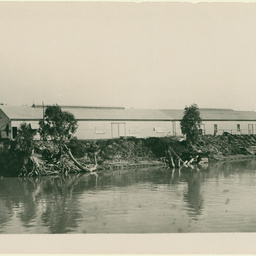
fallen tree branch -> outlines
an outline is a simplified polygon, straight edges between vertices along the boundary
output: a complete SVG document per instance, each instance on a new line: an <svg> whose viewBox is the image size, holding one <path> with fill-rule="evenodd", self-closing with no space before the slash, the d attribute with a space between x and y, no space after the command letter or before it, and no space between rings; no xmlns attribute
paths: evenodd
<svg viewBox="0 0 256 256"><path fill-rule="evenodd" d="M83 171L92 172L97 169L98 166L96 157L97 153L95 153L95 165L92 167L84 166L82 165L75 159L70 150L65 144L64 147L67 153L70 158L79 169Z"/></svg>

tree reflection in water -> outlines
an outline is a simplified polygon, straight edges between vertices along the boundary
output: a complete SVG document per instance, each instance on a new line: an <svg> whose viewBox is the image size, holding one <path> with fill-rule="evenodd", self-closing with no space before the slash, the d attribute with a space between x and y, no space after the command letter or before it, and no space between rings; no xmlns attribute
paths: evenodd
<svg viewBox="0 0 256 256"><path fill-rule="evenodd" d="M0 218L1 224L4 224L6 219L10 220L14 213L15 209L20 209L18 214L21 220L23 221L24 225L27 225L29 221L33 219L35 215L36 211L36 202L33 200L31 192L30 194L31 189L34 189L34 183L27 179L25 182L21 181L17 178L8 178L0 180L0 194L2 199L1 202L1 214L5 214L4 218Z"/></svg>
<svg viewBox="0 0 256 256"><path fill-rule="evenodd" d="M175 169L152 168L146 169L134 169L99 172L98 176L86 174L71 175L66 177L62 176L30 178L6 178L0 179L0 232L13 233L17 226L17 232L32 233L55 233L110 232L118 232L122 230L129 232L153 231L179 232L179 228L185 232L202 230L212 221L213 230L215 230L214 218L208 218L210 211L218 215L218 224L220 218L215 208L215 202L219 203L220 192L232 188L233 181L236 181L235 188L231 196L243 205L244 201L240 202L241 196L237 186L241 186L246 197L246 191L255 191L256 161L253 162L231 163L213 165L206 169L191 169L187 168ZM245 204L248 209L247 215L254 211ZM254 221L254 215L250 216ZM249 224L247 230L251 230ZM236 203L236 200L230 201Z"/></svg>
<svg viewBox="0 0 256 256"><path fill-rule="evenodd" d="M201 189L202 175L204 173L192 171L190 173L190 170L187 174L187 182L188 186L186 191L184 195L184 200L187 204L190 210L192 211L188 211L188 214L196 219L197 219L197 216L201 214L203 209L203 201L204 203L203 197L201 193Z"/></svg>
<svg viewBox="0 0 256 256"><path fill-rule="evenodd" d="M0 213L0 233L1 231L1 227L3 227L6 223L10 221L10 220L13 215L13 208L7 207L6 201L4 200L0 200L0 210L1 208Z"/></svg>
<svg viewBox="0 0 256 256"><path fill-rule="evenodd" d="M80 174L67 177L61 176L53 177L31 178L7 178L0 181L0 189L1 199L0 204L1 208L0 223L2 227L13 217L15 208L19 210L17 216L20 219L25 227L30 227L30 223L35 221L38 216L49 229L49 233L65 233L74 229L78 226L78 222L81 217L77 195L85 190L95 188L96 180L96 176ZM83 180L83 184L81 187L81 180ZM87 186L83 186L85 182Z"/></svg>

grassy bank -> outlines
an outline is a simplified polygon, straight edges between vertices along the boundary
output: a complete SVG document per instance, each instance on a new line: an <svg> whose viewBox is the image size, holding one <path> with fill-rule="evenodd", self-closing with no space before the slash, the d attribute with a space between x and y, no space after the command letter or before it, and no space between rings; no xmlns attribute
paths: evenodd
<svg viewBox="0 0 256 256"><path fill-rule="evenodd" d="M204 136L193 146L188 145L185 140L173 137L139 139L135 138L125 138L105 140L87 141L72 140L68 145L74 157L83 165L95 164L95 152L98 152L97 156L98 170L104 171L109 165L122 162L133 164L143 161L153 162L156 161L162 162L166 157L166 151L170 146L180 158L184 161L188 160L197 155L208 158L210 162L221 161L227 159L231 159L235 156L249 156L253 157L255 155L254 148L256 145L256 135L233 135L227 134L219 136ZM15 142L5 141L0 142L0 174L3 176L17 176L21 173L22 174L40 175L39 170L32 171L35 167L35 163L47 167L44 171L44 175L51 174L66 173L79 171L72 161L66 156L58 160L58 150L52 141L34 141L34 151L33 158L28 158L25 152L18 148ZM57 170L54 166L58 166Z"/></svg>

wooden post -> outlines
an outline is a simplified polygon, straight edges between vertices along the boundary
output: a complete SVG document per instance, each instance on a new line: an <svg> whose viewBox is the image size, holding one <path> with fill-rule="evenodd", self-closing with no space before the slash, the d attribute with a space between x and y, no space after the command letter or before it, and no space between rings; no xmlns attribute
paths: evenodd
<svg viewBox="0 0 256 256"><path fill-rule="evenodd" d="M174 163L172 155L170 158L171 163L173 168L175 168L175 164Z"/></svg>
<svg viewBox="0 0 256 256"><path fill-rule="evenodd" d="M178 156L177 162L177 166L180 167L180 164L181 160Z"/></svg>

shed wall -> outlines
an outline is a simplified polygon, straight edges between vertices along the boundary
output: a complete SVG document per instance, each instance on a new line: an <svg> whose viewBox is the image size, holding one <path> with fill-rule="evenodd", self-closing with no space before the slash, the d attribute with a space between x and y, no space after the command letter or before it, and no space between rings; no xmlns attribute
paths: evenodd
<svg viewBox="0 0 256 256"><path fill-rule="evenodd" d="M10 125L7 133L6 128L6 127L8 124L9 122L10 124L10 119L3 113L1 109L0 110L0 138L9 138L10 134L10 128L11 130Z"/></svg>
<svg viewBox="0 0 256 256"><path fill-rule="evenodd" d="M180 121L102 121L94 121L89 120L85 121L78 121L78 129L75 135L79 139L106 139L118 137L122 136L143 138L150 137L178 136L182 136L180 125ZM256 121L203 121L202 126L205 134L214 134L214 125L217 125L217 134L221 134L225 131L234 134L256 134ZM12 138L12 127L19 127L22 122L30 123L33 129L38 129L38 121L32 121L28 120L20 121L10 121L6 115L0 110L0 116L1 138ZM6 131L6 126L9 122L9 135ZM35 139L40 139L38 132ZM240 129L238 129L238 124L240 125Z"/></svg>
<svg viewBox="0 0 256 256"><path fill-rule="evenodd" d="M216 123L217 127L217 135L221 134L225 131L234 134L256 134L256 121L222 121L218 120L220 121L203 121L202 124L201 128L204 130L204 134L209 135L214 135L214 126ZM180 121L173 121L173 126L175 127L174 129L176 136L182 136L182 134L180 126ZM240 129L239 131L237 125L239 124L240 125Z"/></svg>
<svg viewBox="0 0 256 256"><path fill-rule="evenodd" d="M214 126L216 123L218 131L217 134L222 134L224 130L225 131L234 134L256 134L256 121L205 121L201 123L205 125L205 134L209 134L213 135L214 133ZM240 126L240 130L238 129L237 128L238 123ZM249 128L251 127L253 127L253 129ZM249 127L249 125L253 125L251 126Z"/></svg>
<svg viewBox="0 0 256 256"><path fill-rule="evenodd" d="M31 124L31 128L35 130L38 130L39 128L39 121L23 120L18 121L14 120L16 121L11 121L11 128L10 126L11 132L13 127L17 127L18 130L20 126L20 125L25 122L25 123L30 124ZM38 132L37 131L34 137L35 140L40 140L40 136ZM12 133L10 138L14 139L13 138L13 135Z"/></svg>
<svg viewBox="0 0 256 256"><path fill-rule="evenodd" d="M168 121L79 121L78 124L79 125L77 130L76 135L78 139L102 139L113 138L123 136L131 136L140 138L153 137L161 137L169 135L173 135L172 122Z"/></svg>

